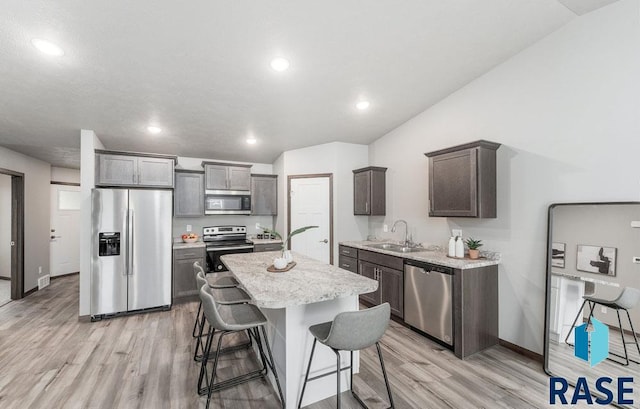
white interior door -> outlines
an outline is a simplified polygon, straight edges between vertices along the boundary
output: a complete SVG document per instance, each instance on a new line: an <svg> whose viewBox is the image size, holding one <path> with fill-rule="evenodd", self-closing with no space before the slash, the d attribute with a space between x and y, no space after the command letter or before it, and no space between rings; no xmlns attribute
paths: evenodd
<svg viewBox="0 0 640 409"><path fill-rule="evenodd" d="M297 178L291 179L291 205L289 210L291 223L290 232L303 226L316 225L320 228L309 230L292 238L291 245L292 250L323 262L330 263L330 250L332 245L330 234L330 177L318 177L316 178Z"/></svg>
<svg viewBox="0 0 640 409"><path fill-rule="evenodd" d="M78 272L80 268L80 242L79 238L80 232L80 186L55 185L51 185L51 223L50 246L50 263L51 275L55 276Z"/></svg>

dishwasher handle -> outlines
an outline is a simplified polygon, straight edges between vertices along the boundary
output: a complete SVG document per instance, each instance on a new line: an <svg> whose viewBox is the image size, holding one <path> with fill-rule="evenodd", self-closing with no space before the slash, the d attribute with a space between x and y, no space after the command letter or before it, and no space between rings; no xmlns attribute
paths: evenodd
<svg viewBox="0 0 640 409"><path fill-rule="evenodd" d="M428 274L432 272L435 272L443 274L451 275L455 274L453 268L434 264L428 263L419 262L412 260L405 260L405 270L409 266L422 270L424 273Z"/></svg>

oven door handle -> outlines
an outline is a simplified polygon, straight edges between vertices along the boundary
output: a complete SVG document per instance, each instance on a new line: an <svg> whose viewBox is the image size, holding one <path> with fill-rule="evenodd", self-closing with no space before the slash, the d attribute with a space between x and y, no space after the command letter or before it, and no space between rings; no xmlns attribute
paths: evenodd
<svg viewBox="0 0 640 409"><path fill-rule="evenodd" d="M236 250L252 249L255 247L253 246L231 246L229 247L208 247L207 250L208 252L217 251Z"/></svg>

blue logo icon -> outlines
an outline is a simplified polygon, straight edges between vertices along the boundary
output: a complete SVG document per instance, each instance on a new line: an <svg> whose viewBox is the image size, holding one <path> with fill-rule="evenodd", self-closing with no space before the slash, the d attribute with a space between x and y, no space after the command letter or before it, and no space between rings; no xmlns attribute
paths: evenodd
<svg viewBox="0 0 640 409"><path fill-rule="evenodd" d="M578 358L583 360L589 362L591 367L595 366L606 359L609 354L609 330L607 326L592 316L591 320L592 326L591 332L587 330L587 323L577 326L574 331L575 341L574 355Z"/></svg>

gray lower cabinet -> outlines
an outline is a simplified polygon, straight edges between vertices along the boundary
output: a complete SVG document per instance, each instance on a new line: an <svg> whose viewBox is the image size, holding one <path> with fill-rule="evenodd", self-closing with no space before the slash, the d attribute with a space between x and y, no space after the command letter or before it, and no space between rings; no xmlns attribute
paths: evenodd
<svg viewBox="0 0 640 409"><path fill-rule="evenodd" d="M205 170L205 185L207 190L230 190L249 191L251 188L251 165L237 165L209 162L203 162L203 166Z"/></svg>
<svg viewBox="0 0 640 409"><path fill-rule="evenodd" d="M356 258L349 257L341 254L340 256L339 254L339 267L352 272L354 273L358 273L358 262Z"/></svg>
<svg viewBox="0 0 640 409"><path fill-rule="evenodd" d="M174 217L199 217L204 216L204 173L196 171L183 171L175 170L175 177L174 204Z"/></svg>
<svg viewBox="0 0 640 409"><path fill-rule="evenodd" d="M251 174L251 215L258 215L273 216L277 215L277 175L269 175Z"/></svg>
<svg viewBox="0 0 640 409"><path fill-rule="evenodd" d="M429 216L495 218L496 214L496 151L500 145L492 142L484 141L479 141L424 154L429 157Z"/></svg>
<svg viewBox="0 0 640 409"><path fill-rule="evenodd" d="M174 249L173 274L173 295L174 299L198 294L198 290L193 269L193 263L197 261L203 266L205 265L205 248L186 248L184 249Z"/></svg>
<svg viewBox="0 0 640 409"><path fill-rule="evenodd" d="M391 314L400 318L404 318L404 262L402 258L382 254L363 250L358 250L358 272L367 277L377 280L379 284L378 290L373 293L361 295L361 299L375 305L387 302L390 304Z"/></svg>
<svg viewBox="0 0 640 409"><path fill-rule="evenodd" d="M354 178L354 215L386 215L386 186L385 175L387 168L377 167L368 167L360 169L353 170Z"/></svg>
<svg viewBox="0 0 640 409"><path fill-rule="evenodd" d="M267 244L254 244L254 252L278 251L282 251L282 243L271 243Z"/></svg>
<svg viewBox="0 0 640 409"><path fill-rule="evenodd" d="M137 156L133 154L124 153L120 154L109 151L96 151L96 186L133 186L148 187L171 188L174 186L174 172L175 162L174 158L168 157L142 156Z"/></svg>

